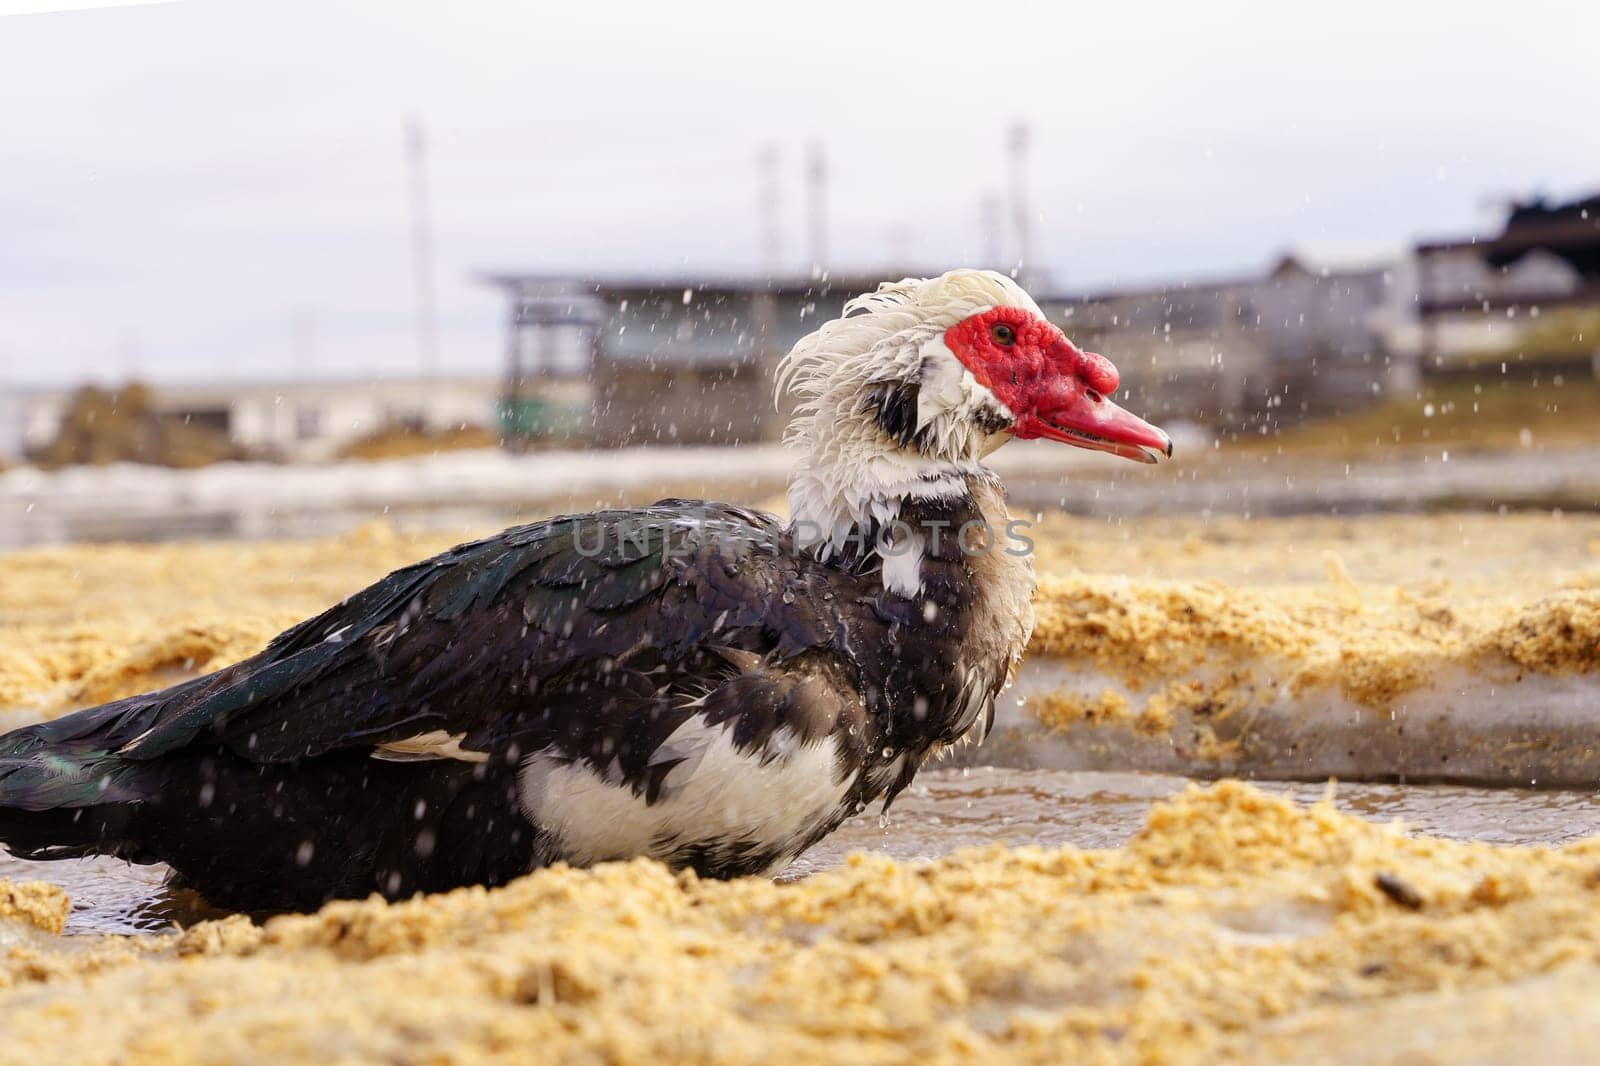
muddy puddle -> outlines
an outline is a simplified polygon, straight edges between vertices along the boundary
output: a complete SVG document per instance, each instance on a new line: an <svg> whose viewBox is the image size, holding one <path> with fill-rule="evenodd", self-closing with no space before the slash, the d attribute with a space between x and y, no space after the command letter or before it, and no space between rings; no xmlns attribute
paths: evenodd
<svg viewBox="0 0 1600 1066"><path fill-rule="evenodd" d="M802 857L782 876L794 877L838 865L849 852L870 850L902 860L930 859L961 848L998 844L1107 848L1119 846L1143 826L1151 805L1186 788L1192 781L1179 776L1120 772L1025 770L996 767L926 772L895 804L887 820L873 812L854 819ZM1338 808L1371 821L1400 821L1414 834L1509 845L1560 844L1600 834L1600 794L1592 791L1534 790L1449 786L1337 783L1333 797ZM1324 797L1328 784L1256 781L1262 791L1308 803Z"/></svg>
<svg viewBox="0 0 1600 1066"><path fill-rule="evenodd" d="M998 844L1106 848L1120 846L1142 826L1152 804L1182 790L1191 782L1183 777L1153 774L974 767L928 771L899 799L886 820L875 810L853 820L792 865L779 880L793 880L840 865L850 852L878 853L900 860L929 860L960 849ZM1340 783L1334 801L1343 810L1373 821L1402 821L1413 834L1500 844L1560 844L1600 834L1600 793L1589 791L1490 789L1468 787ZM165 869L106 859L30 862L0 855L0 878L53 881L66 889L74 902L67 933L153 934L217 914L201 909L193 898L170 894L163 884ZM1325 784L1256 782L1263 791L1310 803L1325 795Z"/></svg>

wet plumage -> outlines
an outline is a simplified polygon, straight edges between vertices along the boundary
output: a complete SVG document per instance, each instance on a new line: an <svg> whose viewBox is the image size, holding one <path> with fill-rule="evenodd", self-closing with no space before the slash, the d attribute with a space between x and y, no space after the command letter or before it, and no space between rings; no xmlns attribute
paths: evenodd
<svg viewBox="0 0 1600 1066"><path fill-rule="evenodd" d="M725 730L736 753L756 763L791 759L793 750L828 743L838 803L809 815L796 838L696 837L696 812L652 844L658 857L716 876L762 870L791 857L873 797L908 780L894 756L953 739L951 714L969 698L959 664L966 591L960 554L935 564L927 598L937 613L885 593L873 573L822 566L799 552L772 516L724 505L667 500L649 509L566 517L519 527L406 568L276 638L260 655L208 677L11 733L0 756L0 791L12 808L4 832L13 852L35 858L99 852L167 862L214 903L239 908L298 907L378 891L394 897L472 882L498 883L581 846L528 822L519 785L526 761L573 766L651 806L669 804L694 778L705 752L683 736L685 724ZM898 646L915 635L920 655L902 655Z"/></svg>
<svg viewBox="0 0 1600 1066"><path fill-rule="evenodd" d="M0 736L0 842L31 859L103 854L166 864L216 906L255 910L307 908L335 898L501 883L548 862L588 863L646 855L714 877L774 871L875 799L888 804L935 749L982 733L1031 629L1032 571L1024 552L1002 538L1009 522L997 480L979 462L1020 417L971 372L977 357L936 344L941 331L998 307L1021 326L1037 311L1008 278L960 271L940 279L887 286L798 346L803 460L792 494L793 521L728 504L668 499L648 508L565 516L514 528L400 570L280 635L258 655L211 675ZM1065 374L1086 357L1040 327ZM888 369L853 391L827 372L830 358L848 386L875 357ZM890 330L865 329L872 315L889 314ZM970 529L985 529L988 545L977 551Z"/></svg>

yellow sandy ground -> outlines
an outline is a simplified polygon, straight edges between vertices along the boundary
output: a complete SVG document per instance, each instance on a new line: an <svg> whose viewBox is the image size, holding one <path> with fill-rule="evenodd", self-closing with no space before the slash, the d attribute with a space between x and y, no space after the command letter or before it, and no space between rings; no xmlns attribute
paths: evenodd
<svg viewBox="0 0 1600 1066"><path fill-rule="evenodd" d="M16 946L0 964L0 1061L153 1062L1060 1062L1315 1061L1338 1050L1342 1061L1506 1061L1509 1051L1558 1062L1600 1024L1593 993L1600 988L1600 840L1558 850L1502 848L1419 839L1338 813L1328 804L1305 809L1228 782L1157 806L1143 832L1120 850L982 849L919 866L866 857L798 883L696 881L645 861L580 871L556 867L492 892L472 889L392 906L369 900L255 926L242 917L192 927L177 939L105 940L71 952ZM1483 1023L1517 1017L1511 1030Z"/></svg>
<svg viewBox="0 0 1600 1066"><path fill-rule="evenodd" d="M0 886L0 1062L568 1062L1001 1061L1037 1062L1378 1061L1435 1062L1576 1061L1600 1026L1600 839L1562 849L1512 849L1417 839L1319 807L1306 810L1230 783L1158 805L1144 833L1116 851L987 849L916 866L868 857L794 884L701 882L644 862L580 871L554 868L493 892L470 890L404 904L352 903L255 927L242 917L193 927L177 938L56 938L66 905L56 889ZM1523 656L1538 669L1593 669L1598 521L1493 517L1252 522L1050 520L1040 528L1043 593L1036 653L1071 655L1150 678L1190 661L1196 645L1222 656L1288 648L1303 664L1351 663L1351 678L1386 677L1396 651ZM52 712L156 686L246 656L282 627L459 536L404 537L380 526L314 542L46 549L0 557L0 706L19 716Z"/></svg>
<svg viewBox="0 0 1600 1066"><path fill-rule="evenodd" d="M0 554L0 710L55 712L140 692L220 667L252 654L282 629L321 610L390 571L467 538L465 533L406 538L384 524L371 524L343 537L307 541L74 546Z"/></svg>
<svg viewBox="0 0 1600 1066"><path fill-rule="evenodd" d="M63 932L70 907L70 902L65 892L57 886L40 882L14 882L8 879L0 879L0 918L18 920L37 929L56 934Z"/></svg>
<svg viewBox="0 0 1600 1066"><path fill-rule="evenodd" d="M1051 516L1033 527L1041 584L1033 654L1101 670L1157 697L1139 710L1139 728L1161 732L1176 709L1206 703L1222 709L1286 679L1298 689L1328 683L1377 708L1451 664L1549 672L1600 672L1600 518L1486 515L1400 518L1245 520L1166 517L1115 522ZM154 688L246 657L277 632L395 568L463 539L466 532L409 536L375 523L343 537L307 541L53 548L0 555L0 713L48 714ZM1128 704L1115 694L1073 692L1042 702L1035 711L1052 724L1127 716ZM1198 667L1216 668L1203 686L1189 679ZM1273 677L1257 676L1267 662Z"/></svg>
<svg viewBox="0 0 1600 1066"><path fill-rule="evenodd" d="M1138 529L1113 527L1081 540L1063 534L1060 522L1048 523L1039 554L1039 621L1030 653L1101 672L1151 697L1136 708L1117 691L1064 690L1036 702L1032 710L1046 723L1127 722L1143 733L1161 734L1176 711L1201 709L1217 718L1273 698L1282 684L1295 693L1326 686L1378 710L1452 667L1492 672L1508 681L1527 673L1600 673L1600 521L1591 516L1491 516L1257 520L1152 519Z"/></svg>

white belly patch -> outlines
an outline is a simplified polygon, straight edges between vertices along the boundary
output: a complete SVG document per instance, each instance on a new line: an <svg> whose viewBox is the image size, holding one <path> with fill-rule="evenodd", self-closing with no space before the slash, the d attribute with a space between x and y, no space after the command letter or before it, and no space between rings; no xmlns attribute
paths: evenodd
<svg viewBox="0 0 1600 1066"><path fill-rule="evenodd" d="M698 844L746 846L758 851L780 852L803 839L839 807L849 790L849 780L838 781L837 742L831 738L805 746L789 730L778 730L766 752L741 753L733 746L730 730L695 717L683 724L660 749L683 761L670 772L657 802L648 804L615 774L598 773L587 764L568 761L547 748L526 758L519 773L519 799L526 816L553 837L563 858L578 865L643 856L666 858L682 847ZM785 852L777 865L793 856Z"/></svg>

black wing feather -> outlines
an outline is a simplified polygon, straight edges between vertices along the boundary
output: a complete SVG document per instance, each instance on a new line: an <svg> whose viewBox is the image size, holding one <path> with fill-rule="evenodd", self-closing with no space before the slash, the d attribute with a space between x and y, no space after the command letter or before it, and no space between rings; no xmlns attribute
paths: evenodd
<svg viewBox="0 0 1600 1066"><path fill-rule="evenodd" d="M292 761L352 746L372 746L437 729L502 742L539 719L540 689L593 690L642 701L654 689L634 671L616 669L618 659L647 650L652 664L686 662L707 642L748 643L774 623L768 603L794 575L776 520L734 508L667 501L647 510L560 517L457 548L394 574L280 636L260 655L197 685L167 691L100 738L131 759L152 759L205 737L259 763ZM795 622L788 611L775 636L781 656L826 642L829 628L820 617Z"/></svg>

